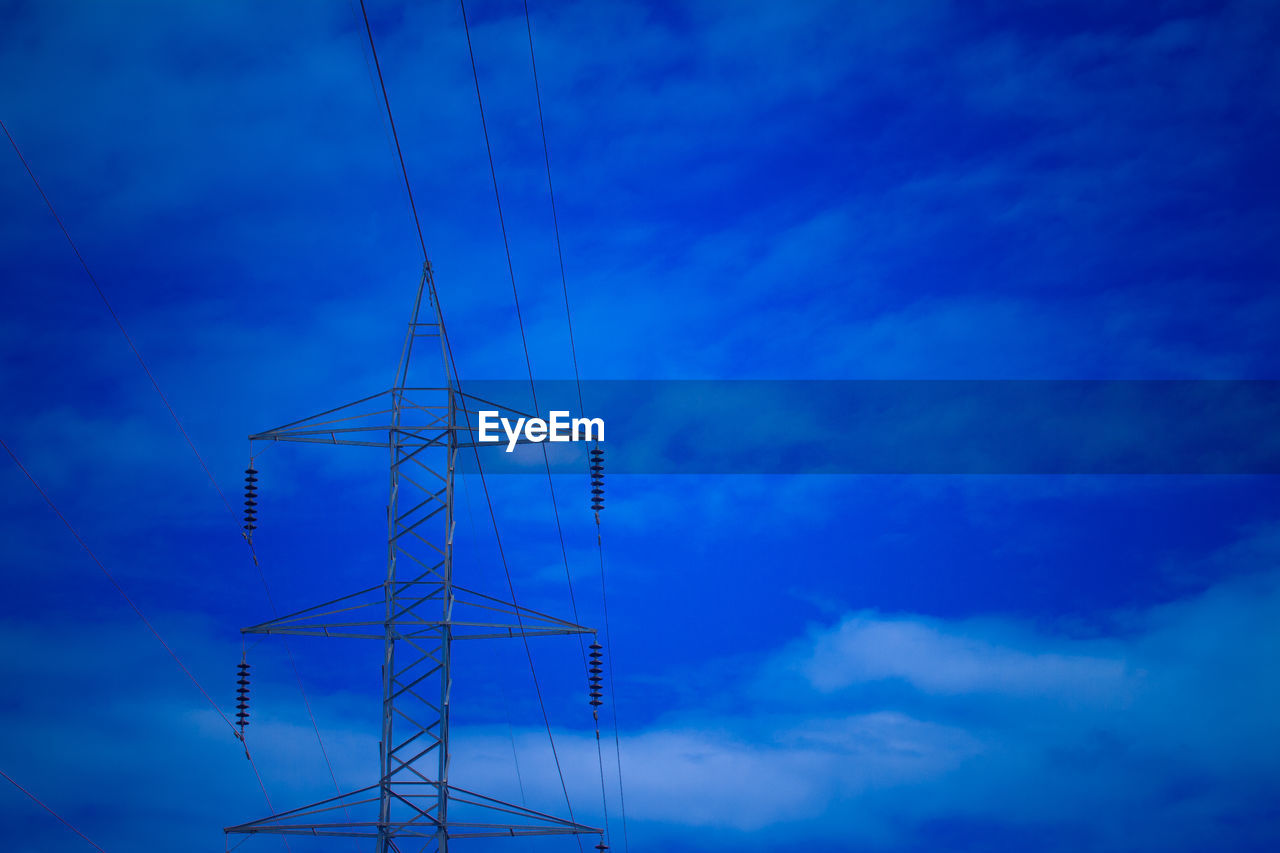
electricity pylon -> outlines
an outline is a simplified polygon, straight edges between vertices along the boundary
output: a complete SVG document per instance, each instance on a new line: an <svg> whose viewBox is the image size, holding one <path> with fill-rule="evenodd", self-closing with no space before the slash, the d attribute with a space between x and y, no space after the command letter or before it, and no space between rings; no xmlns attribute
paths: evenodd
<svg viewBox="0 0 1280 853"><path fill-rule="evenodd" d="M601 830L458 788L448 782L450 754L451 646L459 640L595 633L592 629L461 587L453 582L454 478L458 450L475 447L473 402L496 407L462 392L452 368L430 264L425 263L393 388L251 437L251 442L286 441L389 448L390 454L387 569L384 582L329 602L241 630L247 634L283 634L378 640L383 642L380 773L377 783L303 807L225 829L227 833L369 837L376 839L376 853L399 851L398 838L446 853L450 838L568 834L602 834ZM437 338L442 351L444 385L418 385L410 367L418 338ZM427 320L420 319L424 296L429 303Z"/></svg>

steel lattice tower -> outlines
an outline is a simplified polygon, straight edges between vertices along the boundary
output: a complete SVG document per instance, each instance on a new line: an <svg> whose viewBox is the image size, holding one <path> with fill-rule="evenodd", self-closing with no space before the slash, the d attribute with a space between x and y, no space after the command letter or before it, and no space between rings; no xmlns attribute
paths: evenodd
<svg viewBox="0 0 1280 853"><path fill-rule="evenodd" d="M366 837L376 839L376 852L403 851L399 839L413 840L414 849L447 851L450 838L568 834L601 834L601 830L449 785L449 741L452 643L462 640L593 633L592 629L461 587L453 579L454 481L458 450L475 448L473 403L496 406L463 393L453 372L430 263L424 265L393 388L251 437L251 443L288 441L389 448L389 478L387 568L384 582L334 600L242 630L246 634L284 634L377 640L383 642L380 774L375 784L313 804L226 829L227 833ZM420 337L438 340L443 364L434 384L419 385L411 368L415 343ZM427 298L427 320L419 318Z"/></svg>

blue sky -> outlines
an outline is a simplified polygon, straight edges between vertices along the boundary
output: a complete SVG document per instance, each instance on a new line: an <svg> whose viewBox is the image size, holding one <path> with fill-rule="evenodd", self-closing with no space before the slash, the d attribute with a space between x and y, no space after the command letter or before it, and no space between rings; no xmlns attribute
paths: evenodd
<svg viewBox="0 0 1280 853"><path fill-rule="evenodd" d="M530 3L582 376L600 379L1280 379L1279 59L1280 13L1269 3L814 3ZM604 524L630 840L637 850L1272 850L1280 841L1276 656L1280 653L1280 485L1264 476L612 476ZM0 113L220 483L235 496L250 434L388 386L421 260L359 22L348 2L280 4L0 3ZM200 680L229 707L241 627L271 615L239 535L11 151L0 166L0 384L3 436ZM263 815L262 797L236 742L16 469L5 461L2 496L0 765L112 853L155 843L221 850L223 826ZM451 4L368 4L462 379L520 379L525 370L460 17ZM261 559L282 611L378 582L385 548L383 456L280 446L263 455ZM477 0L468 9L534 371L541 379L573 376L521 4ZM554 810L559 793L519 646L463 652L457 678L455 780ZM340 783L357 788L376 773L378 657L375 649L320 641L292 646ZM280 644L255 645L253 753L277 807L325 797L331 786ZM561 614L568 597L544 481L496 477L495 503L522 602ZM596 820L595 754L572 640L534 646L576 810ZM599 622L599 588L584 481L565 475L557 485L583 621ZM14 789L0 789L0 837L20 852L89 849ZM462 493L458 574L491 591L503 583L475 481Z"/></svg>

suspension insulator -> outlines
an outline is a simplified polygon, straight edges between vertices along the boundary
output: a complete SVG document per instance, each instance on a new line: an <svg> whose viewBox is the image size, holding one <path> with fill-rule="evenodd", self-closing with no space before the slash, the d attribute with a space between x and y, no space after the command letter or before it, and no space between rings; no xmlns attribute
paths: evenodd
<svg viewBox="0 0 1280 853"><path fill-rule="evenodd" d="M602 840L596 845L593 848L600 851L604 851L610 848Z"/></svg>
<svg viewBox="0 0 1280 853"><path fill-rule="evenodd" d="M589 669L589 703L593 708L593 712L602 705L602 669L601 665L602 647L598 642L592 642L589 647L590 664Z"/></svg>
<svg viewBox="0 0 1280 853"><path fill-rule="evenodd" d="M243 528L247 536L251 539L252 533L256 528L257 503L256 499L257 493L257 471L251 464L245 471L245 478L244 523Z"/></svg>
<svg viewBox="0 0 1280 853"><path fill-rule="evenodd" d="M604 508L603 497L603 451L598 447L594 447L589 452L589 467L591 474L591 509L597 513Z"/></svg>
<svg viewBox="0 0 1280 853"><path fill-rule="evenodd" d="M244 728L248 725L249 689L249 672L250 666L247 662L242 660L238 665L238 676L237 701L236 705L237 711L237 721L242 734Z"/></svg>

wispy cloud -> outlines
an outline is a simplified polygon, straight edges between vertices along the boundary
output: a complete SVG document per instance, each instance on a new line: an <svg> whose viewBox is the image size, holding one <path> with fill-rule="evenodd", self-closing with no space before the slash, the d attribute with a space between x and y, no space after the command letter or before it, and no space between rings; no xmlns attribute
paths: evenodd
<svg viewBox="0 0 1280 853"><path fill-rule="evenodd" d="M827 692L883 680L901 680L926 693L951 694L990 693L1015 696L1056 694L1062 697L1114 696L1124 687L1125 661L1075 650L1037 649L1041 642L1036 636L1000 636L1002 625L955 626L924 619L881 617L874 614L859 614L845 617L836 627L817 636L801 667L807 679L818 691Z"/></svg>

